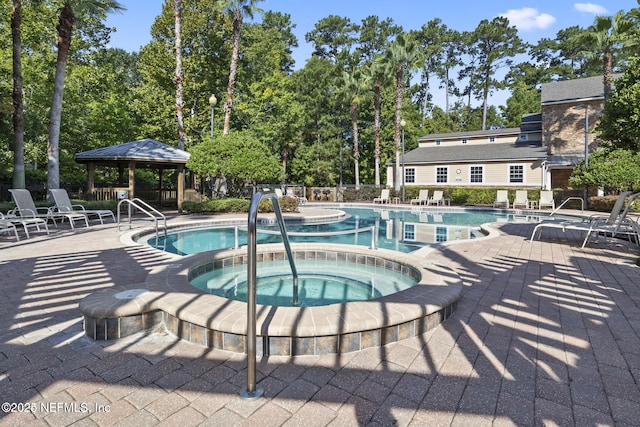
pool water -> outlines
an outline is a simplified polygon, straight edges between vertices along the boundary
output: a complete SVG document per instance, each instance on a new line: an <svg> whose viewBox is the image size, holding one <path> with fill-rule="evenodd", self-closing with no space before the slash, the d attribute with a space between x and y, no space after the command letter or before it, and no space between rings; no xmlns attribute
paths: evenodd
<svg viewBox="0 0 640 427"><path fill-rule="evenodd" d="M538 221L547 215L523 215L519 216L495 211L474 211L442 212L422 210L394 210L386 208L375 209L367 208L340 208L348 216L343 220L327 223L315 224L303 223L286 225L288 232L325 233L374 227L377 231L375 238L376 247L408 253L430 244L456 240L474 239L483 235L479 226L484 223L523 220ZM148 243L157 248L180 255L186 255L213 250L233 248L235 244L235 231L233 226L220 226L204 229L195 229L178 231L157 239L149 239ZM372 238L370 229L356 234L325 236L289 236L290 242L313 242L358 245L370 247ZM279 233L271 234L261 233L260 230L278 231L277 224L269 225L259 224L258 229L257 244L278 243L282 241ZM246 230L238 229L238 243L241 247L247 244Z"/></svg>
<svg viewBox="0 0 640 427"><path fill-rule="evenodd" d="M326 305L346 302L367 300L398 292L415 285L416 280L399 272L372 265L353 263L347 261L309 260L295 260L298 274L299 300L302 307ZM281 306L291 306L293 297L293 277L287 260L258 262L257 267L257 303L262 305ZM191 284L197 288L212 294L234 300L247 301L247 266L242 263L205 273L192 279Z"/></svg>

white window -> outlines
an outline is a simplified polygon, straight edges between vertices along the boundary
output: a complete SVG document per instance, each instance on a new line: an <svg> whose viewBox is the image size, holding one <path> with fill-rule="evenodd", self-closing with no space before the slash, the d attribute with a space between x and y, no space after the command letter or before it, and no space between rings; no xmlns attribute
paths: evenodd
<svg viewBox="0 0 640 427"><path fill-rule="evenodd" d="M404 230L403 232L404 240L415 240L415 224L411 223L404 223Z"/></svg>
<svg viewBox="0 0 640 427"><path fill-rule="evenodd" d="M436 146L440 146L442 142L441 140L436 140L435 143Z"/></svg>
<svg viewBox="0 0 640 427"><path fill-rule="evenodd" d="M496 140L494 136L490 136L492 137L489 137L489 142L492 143L496 141L494 140Z"/></svg>
<svg viewBox="0 0 640 427"><path fill-rule="evenodd" d="M415 183L416 181L416 168L412 167L410 168L405 168L405 183Z"/></svg>
<svg viewBox="0 0 640 427"><path fill-rule="evenodd" d="M448 181L448 167L436 167L436 183L447 183Z"/></svg>
<svg viewBox="0 0 640 427"><path fill-rule="evenodd" d="M509 165L509 182L512 183L524 183L524 165L519 164L521 165Z"/></svg>
<svg viewBox="0 0 640 427"><path fill-rule="evenodd" d="M462 144L467 144L468 142L469 141L465 138L461 140Z"/></svg>
<svg viewBox="0 0 640 427"><path fill-rule="evenodd" d="M484 167L482 166L470 166L469 174L469 178L471 183L480 183L484 182L483 176L484 174Z"/></svg>

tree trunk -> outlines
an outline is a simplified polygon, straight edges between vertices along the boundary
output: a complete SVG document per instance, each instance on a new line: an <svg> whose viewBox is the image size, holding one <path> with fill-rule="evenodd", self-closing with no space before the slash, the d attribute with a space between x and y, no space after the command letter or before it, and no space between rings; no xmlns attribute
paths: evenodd
<svg viewBox="0 0 640 427"><path fill-rule="evenodd" d="M237 8L234 13L233 26L233 42L229 76L227 92L227 96L224 107L224 114L225 112L223 131L223 136L228 135L230 130L230 119L233 108L233 96L235 88L235 83L237 72L237 66L239 55L239 50L241 35L242 19L242 12L240 8Z"/></svg>
<svg viewBox="0 0 640 427"><path fill-rule="evenodd" d="M181 28L181 20L182 0L174 0L174 20L175 42L176 65L175 72L176 96L176 110L178 130L178 148L184 150L185 131L184 128L184 116L183 109L184 105L183 92L183 85L184 77L182 59Z"/></svg>
<svg viewBox="0 0 640 427"><path fill-rule="evenodd" d="M400 160L401 140L400 125L402 109L402 103L404 86L403 81L403 69L402 65L398 65L396 69L396 98L395 121L394 137L395 157L394 189L399 192L400 188L401 173L400 169Z"/></svg>
<svg viewBox="0 0 640 427"><path fill-rule="evenodd" d="M376 186L380 186L380 114L381 110L380 89L381 83L377 78L374 87L374 107L375 111L374 114L374 140L375 146L374 150L375 168L375 182Z"/></svg>
<svg viewBox="0 0 640 427"><path fill-rule="evenodd" d="M357 115L358 107L356 102L352 102L351 105L352 129L353 133L353 142L355 177L355 189L359 190L360 186L359 167L359 159L360 155L359 150L359 137L357 119Z"/></svg>
<svg viewBox="0 0 640 427"><path fill-rule="evenodd" d="M59 23L57 27L58 35L58 49L52 101L49 119L49 129L47 153L48 155L48 174L47 183L48 189L58 189L60 184L59 167L59 143L63 96L66 65L68 57L71 41L72 31L74 20L74 13L69 2L65 2L60 14Z"/></svg>
<svg viewBox="0 0 640 427"><path fill-rule="evenodd" d="M13 62L12 66L13 74L13 90L12 94L13 108L13 150L14 154L13 171L13 188L23 189L26 187L25 178L24 155L24 113L21 59L21 0L13 0L13 7L11 19L11 25L13 48Z"/></svg>
<svg viewBox="0 0 640 427"><path fill-rule="evenodd" d="M604 51L603 72L604 96L605 102L608 100L611 89L612 69L612 61L613 63L612 53L610 49Z"/></svg>

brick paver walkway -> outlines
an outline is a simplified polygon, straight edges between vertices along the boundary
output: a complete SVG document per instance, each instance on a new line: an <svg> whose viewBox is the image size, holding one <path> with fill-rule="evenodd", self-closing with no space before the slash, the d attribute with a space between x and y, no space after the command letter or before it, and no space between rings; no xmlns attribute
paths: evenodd
<svg viewBox="0 0 640 427"><path fill-rule="evenodd" d="M533 226L525 223L501 224L501 237L440 247L424 255L426 260L452 267L464 280L466 288L455 315L436 329L420 337L380 348L338 356L264 357L258 363L258 385L266 391L264 397L250 402L238 397L246 385L245 356L203 348L160 333L138 335L115 342L93 342L84 336L77 301L98 289L143 282L151 268L164 262L163 255L122 244L113 224L75 230L55 229L50 237L40 235L15 243L15 238L0 234L0 402L13 403L0 414L0 425L103 426L117 425L324 426L374 425L448 426L517 425L640 426L640 270L637 249L602 240L581 250L579 235L545 230L542 241L528 242Z"/></svg>

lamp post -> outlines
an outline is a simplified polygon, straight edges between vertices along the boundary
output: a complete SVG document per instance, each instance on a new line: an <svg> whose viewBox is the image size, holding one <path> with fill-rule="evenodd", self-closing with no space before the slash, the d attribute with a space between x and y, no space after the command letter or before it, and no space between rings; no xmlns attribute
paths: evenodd
<svg viewBox="0 0 640 427"><path fill-rule="evenodd" d="M400 124L402 131L402 139L401 137L402 144L402 203L406 202L405 201L405 161L404 157L405 153L405 144L404 131L406 124L406 122L403 118L400 122Z"/></svg>
<svg viewBox="0 0 640 427"><path fill-rule="evenodd" d="M209 102L211 109L211 118L210 135L211 139L213 139L214 133L214 109L217 103L217 99L215 95L213 93L209 98Z"/></svg>
<svg viewBox="0 0 640 427"><path fill-rule="evenodd" d="M588 110L588 104L580 104L573 107L573 109L577 110L584 109L585 111L585 121L584 144L584 164L585 176L589 166L588 167L589 146L588 148L589 140L589 133ZM588 207L588 185L585 185L584 196L584 201L585 207Z"/></svg>

